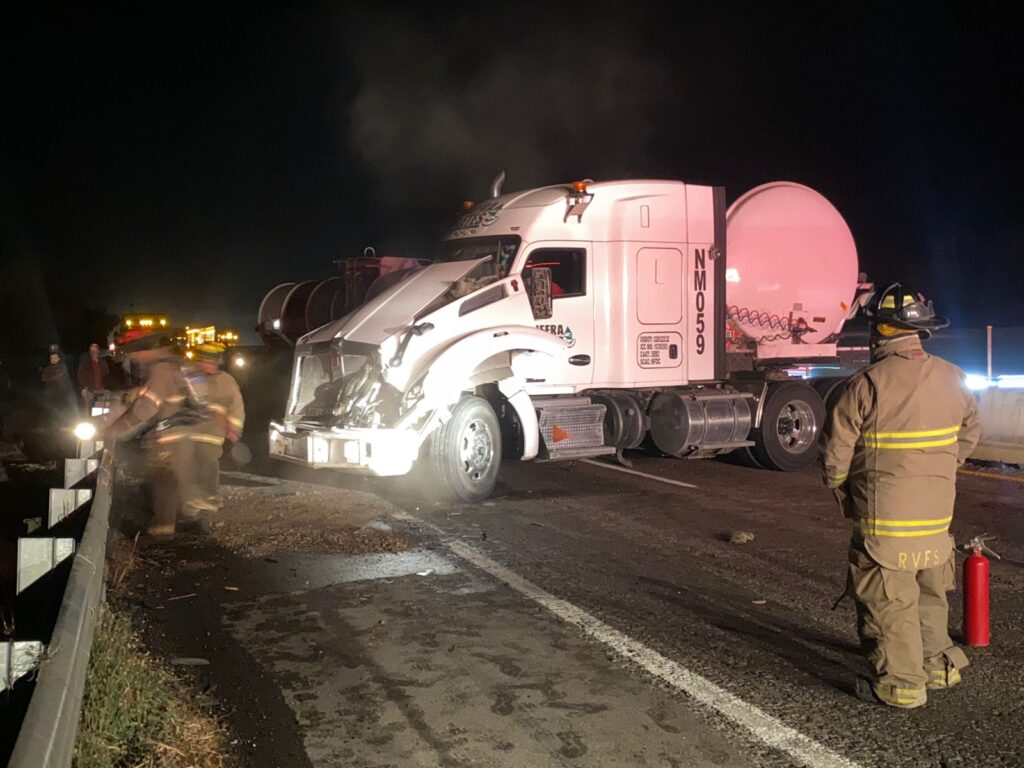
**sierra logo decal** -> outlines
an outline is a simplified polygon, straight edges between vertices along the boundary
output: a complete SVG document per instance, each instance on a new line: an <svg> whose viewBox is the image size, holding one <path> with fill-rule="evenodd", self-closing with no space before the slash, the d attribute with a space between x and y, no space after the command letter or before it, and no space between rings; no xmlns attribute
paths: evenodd
<svg viewBox="0 0 1024 768"><path fill-rule="evenodd" d="M456 230L463 230L489 226L497 220L502 210L502 204L494 201L487 201L475 207L468 213L462 216L455 227Z"/></svg>
<svg viewBox="0 0 1024 768"><path fill-rule="evenodd" d="M570 327L559 324L547 324L545 325L536 325L537 329L551 334L561 338L569 348L575 347L576 339Z"/></svg>

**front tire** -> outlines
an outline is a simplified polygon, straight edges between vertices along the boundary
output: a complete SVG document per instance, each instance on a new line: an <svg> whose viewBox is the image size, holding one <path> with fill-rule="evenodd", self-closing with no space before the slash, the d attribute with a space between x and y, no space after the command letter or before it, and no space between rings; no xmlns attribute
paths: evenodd
<svg viewBox="0 0 1024 768"><path fill-rule="evenodd" d="M464 502L479 502L489 497L495 486L502 455L502 441L499 423L493 408L484 398L467 394L454 408L450 419L433 433L430 446L431 465L435 470L442 494L449 499Z"/></svg>
<svg viewBox="0 0 1024 768"><path fill-rule="evenodd" d="M749 450L757 463L766 468L779 471L798 471L812 464L820 456L819 437L825 418L825 408L820 395L811 387L801 382L791 382L770 383L762 415L760 427L753 431L752 438L756 444Z"/></svg>

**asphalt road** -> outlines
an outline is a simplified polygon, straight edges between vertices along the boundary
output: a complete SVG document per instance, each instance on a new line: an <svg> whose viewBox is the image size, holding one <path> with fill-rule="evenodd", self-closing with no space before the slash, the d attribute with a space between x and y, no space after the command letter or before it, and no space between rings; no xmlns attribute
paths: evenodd
<svg viewBox="0 0 1024 768"><path fill-rule="evenodd" d="M954 528L958 541L987 532L1004 560L992 564L992 647L968 651L973 661L960 687L932 694L925 708L907 713L861 702L851 695L853 679L867 670L858 650L850 602L831 608L843 587L848 530L814 473L779 474L713 461L684 461L636 456L635 475L597 464L506 464L495 498L478 506L453 506L428 502L412 483L390 484L280 467L280 475L338 488L329 515L342 518L373 504L358 523L406 536L409 548L396 553L348 555L283 553L249 558L226 552L214 539L153 546L148 557L189 566L165 568L136 585L154 644L166 655L201 656L211 661L197 673L225 704L243 764L263 766L526 766L559 765L638 766L1017 766L1024 765L1022 605L1024 601L1024 486L1020 479L962 475ZM309 486L289 481L268 486L268 493ZM952 598L951 625L960 627L958 594ZM746 544L729 541L739 530L754 534ZM232 503L223 512L225 525L232 525ZM196 597L170 602L167 597L188 593Z"/></svg>

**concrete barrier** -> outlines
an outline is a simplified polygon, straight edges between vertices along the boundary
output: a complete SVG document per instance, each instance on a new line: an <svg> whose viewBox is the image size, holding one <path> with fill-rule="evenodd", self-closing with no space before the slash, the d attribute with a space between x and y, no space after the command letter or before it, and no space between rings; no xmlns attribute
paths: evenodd
<svg viewBox="0 0 1024 768"><path fill-rule="evenodd" d="M993 461L1016 464L1024 464L1024 389L1002 389L995 387L990 387L977 393L982 432L981 441L971 457L976 460Z"/></svg>

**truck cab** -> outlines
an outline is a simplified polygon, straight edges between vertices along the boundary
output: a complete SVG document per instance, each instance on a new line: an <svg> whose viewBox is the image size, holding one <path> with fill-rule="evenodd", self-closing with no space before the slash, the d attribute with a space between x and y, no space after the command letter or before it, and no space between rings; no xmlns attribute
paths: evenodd
<svg viewBox="0 0 1024 768"><path fill-rule="evenodd" d="M786 365L835 357L835 335L854 302L857 284L856 255L845 222L824 198L806 187L784 183L743 199L736 232L745 261L731 264L724 189L661 179L563 184L494 197L468 208L441 242L435 262L411 272L345 317L304 336L298 341L287 413L270 427L271 456L311 466L379 475L406 474L417 461L431 462L438 484L453 498L469 501L485 498L492 490L504 450L522 460L554 460L622 453L649 438L664 452L681 457L708 457L740 448L761 464L786 469L803 467L816 456L816 438L825 412L819 394L801 381L788 381ZM773 253L819 265L834 285L823 286L811 276L771 274L762 262ZM758 305L730 304L729 282L746 287ZM779 416L769 405L781 383L789 384ZM792 290L803 291L807 301L792 301ZM837 285L845 300L833 300Z"/></svg>

